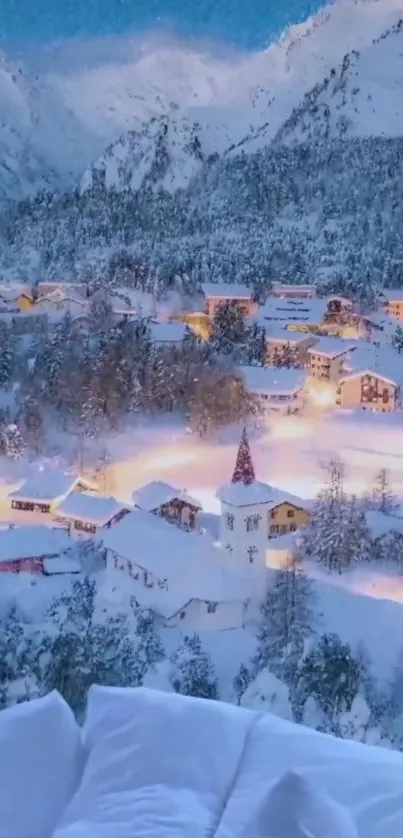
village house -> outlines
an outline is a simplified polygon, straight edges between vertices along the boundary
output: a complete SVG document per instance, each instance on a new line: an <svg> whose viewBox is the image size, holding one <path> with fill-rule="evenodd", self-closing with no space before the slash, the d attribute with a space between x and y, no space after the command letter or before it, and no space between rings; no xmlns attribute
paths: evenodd
<svg viewBox="0 0 403 838"><path fill-rule="evenodd" d="M272 294L277 297L284 299L312 299L317 297L317 289L315 284L288 284L274 283L272 289Z"/></svg>
<svg viewBox="0 0 403 838"><path fill-rule="evenodd" d="M344 364L351 351L355 350L355 345L338 338L325 337L319 339L315 345L308 350L310 362L310 374L315 379L332 383L337 383L344 372Z"/></svg>
<svg viewBox="0 0 403 838"><path fill-rule="evenodd" d="M272 368L246 365L238 367L243 378L246 391L255 398L261 410L265 412L286 415L293 415L298 414L302 411L304 404L304 397L303 393L305 382L305 372L300 369L281 367Z"/></svg>
<svg viewBox="0 0 403 838"><path fill-rule="evenodd" d="M205 629L224 630L243 627L250 594L247 580L231 568L224 566L220 550L214 548L210 537L172 527L166 521L140 509L135 509L108 531L103 540L106 551L107 572L112 582L119 584L119 575L123 574L125 589L130 583L130 591L140 606L149 608L156 616L162 625L198 631Z"/></svg>
<svg viewBox="0 0 403 838"><path fill-rule="evenodd" d="M264 327L272 325L280 326L288 330L312 333L316 332L324 325L327 308L327 302L323 299L308 299L304 300L288 299L282 299L274 297L269 297L259 313L259 324Z"/></svg>
<svg viewBox="0 0 403 838"><path fill-rule="evenodd" d="M39 281L33 287L34 296L37 301L40 298L54 296L55 299L63 300L66 296L75 299L87 299L89 296L89 288L87 283L83 282L77 282L75 283L59 281Z"/></svg>
<svg viewBox="0 0 403 838"><path fill-rule="evenodd" d="M303 367L307 364L308 358L308 350L316 343L316 339L313 335L296 332L291 332L284 328L271 324L265 324L266 363L272 366L288 366Z"/></svg>
<svg viewBox="0 0 403 838"><path fill-rule="evenodd" d="M28 285L12 282L5 284L0 284L0 312L17 313L29 309L33 304L32 290Z"/></svg>
<svg viewBox="0 0 403 838"><path fill-rule="evenodd" d="M381 293L380 297L386 309L387 315L394 317L398 320L403 322L403 289L390 290L384 289Z"/></svg>
<svg viewBox="0 0 403 838"><path fill-rule="evenodd" d="M385 375L375 369L369 369L354 370L347 373L340 378L336 392L336 405L342 408L352 409L360 408L377 412L394 412L400 404L400 388L396 379Z"/></svg>
<svg viewBox="0 0 403 838"><path fill-rule="evenodd" d="M169 523L173 523L185 529L194 530L196 526L196 520L198 512L202 509L200 502L189 495L186 490L179 490L167 483L160 481L153 481L136 490L132 494L132 501L134 506L142 510L166 519Z"/></svg>
<svg viewBox="0 0 403 838"><path fill-rule="evenodd" d="M216 311L220 306L227 305L232 305L236 307L242 315L246 318L250 316L256 312L257 306L253 300L252 290L248 287L240 284L225 284L205 283L201 285L205 303L205 312L212 321Z"/></svg>
<svg viewBox="0 0 403 838"><path fill-rule="evenodd" d="M0 572L10 572L15 573L26 572L38 574L52 573L52 562L57 562L61 554L65 554L72 550L72 541L64 531L43 526L22 526L0 531ZM71 557L66 556L65 560L72 563L68 565L72 573L77 571L77 562Z"/></svg>
<svg viewBox="0 0 403 838"><path fill-rule="evenodd" d="M150 322L149 325L150 334L152 343L157 347L165 346L167 347L182 346L186 340L194 340L195 339L193 334L187 325L183 323L171 322L162 323Z"/></svg>
<svg viewBox="0 0 403 838"><path fill-rule="evenodd" d="M309 523L312 507L312 503L301 498L274 487L270 487L272 496L269 507L268 514L268 535L270 539L297 531L301 527L305 526Z"/></svg>
<svg viewBox="0 0 403 838"><path fill-rule="evenodd" d="M68 527L70 534L80 537L85 536L102 535L102 531L109 528L115 524L130 511L130 506L121 503L114 498L91 492L72 492L56 508L54 513L58 521Z"/></svg>
<svg viewBox="0 0 403 838"><path fill-rule="evenodd" d="M11 502L11 509L48 514L55 511L56 507L70 495L75 492L88 491L96 491L96 485L82 476L75 476L56 471L49 472L43 471L23 482L19 488L11 492L8 496Z"/></svg>

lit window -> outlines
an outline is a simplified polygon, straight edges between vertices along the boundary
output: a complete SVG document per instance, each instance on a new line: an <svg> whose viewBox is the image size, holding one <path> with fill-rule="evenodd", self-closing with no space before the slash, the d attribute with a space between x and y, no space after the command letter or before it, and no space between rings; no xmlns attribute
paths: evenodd
<svg viewBox="0 0 403 838"><path fill-rule="evenodd" d="M296 517L295 516L295 511L291 509L287 510L287 517L290 518Z"/></svg>

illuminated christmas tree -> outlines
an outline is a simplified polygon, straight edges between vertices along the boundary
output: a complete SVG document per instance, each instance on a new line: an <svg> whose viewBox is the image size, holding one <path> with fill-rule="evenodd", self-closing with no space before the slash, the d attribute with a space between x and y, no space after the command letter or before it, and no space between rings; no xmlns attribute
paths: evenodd
<svg viewBox="0 0 403 838"><path fill-rule="evenodd" d="M232 483L242 483L246 485L252 484L255 480L255 473L250 449L245 427L241 437L234 470L232 478Z"/></svg>

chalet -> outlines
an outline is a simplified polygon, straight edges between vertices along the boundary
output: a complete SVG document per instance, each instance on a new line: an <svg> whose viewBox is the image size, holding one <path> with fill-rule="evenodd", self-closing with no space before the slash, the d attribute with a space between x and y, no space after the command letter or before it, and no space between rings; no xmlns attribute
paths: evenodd
<svg viewBox="0 0 403 838"><path fill-rule="evenodd" d="M317 289L315 284L288 284L274 283L272 289L272 293L273 295L282 299L312 299L317 297Z"/></svg>
<svg viewBox="0 0 403 838"><path fill-rule="evenodd" d="M327 302L326 316L326 320L339 319L344 319L349 317L352 312L353 304L351 300L340 295L333 294L327 297L326 304Z"/></svg>
<svg viewBox="0 0 403 838"><path fill-rule="evenodd" d="M89 288L87 283L83 282L79 282L75 283L59 281L39 281L34 287L33 289L36 300L37 299L54 295L56 299L59 294L59 300L67 296L76 299L87 299L89 296Z"/></svg>
<svg viewBox="0 0 403 838"><path fill-rule="evenodd" d="M13 527L7 530L0 530L0 572L10 572L14 573L27 572L41 574L45 572L45 562L52 562L57 560L61 554L65 554L72 549L72 541L65 532L60 530L55 530L46 526L28 526L26 527Z"/></svg>
<svg viewBox="0 0 403 838"><path fill-rule="evenodd" d="M74 492L89 491L97 490L95 484L81 476L75 476L56 471L48 472L40 472L34 477L24 481L20 488L9 493L12 509L33 512L40 512L46 514L53 512L58 505Z"/></svg>
<svg viewBox="0 0 403 838"><path fill-rule="evenodd" d="M384 289L380 296L383 303L386 309L387 314L396 318L400 321L403 321L403 289L392 290Z"/></svg>
<svg viewBox="0 0 403 838"><path fill-rule="evenodd" d="M262 411L286 415L294 415L300 413L304 405L303 392L305 381L305 373L300 369L296 369L283 367L271 368L255 366L240 366L239 370L243 378L246 391L255 397Z"/></svg>
<svg viewBox="0 0 403 838"><path fill-rule="evenodd" d="M275 487L270 487L271 491L271 498L268 511L268 537L271 538L292 533L309 523L312 507L312 503Z"/></svg>
<svg viewBox="0 0 403 838"><path fill-rule="evenodd" d="M160 481L154 481L134 491L132 495L132 501L134 506L146 512L152 513L166 519L170 523L174 523L186 529L193 530L195 529L197 513L201 510L201 504L195 499L188 494L186 490L179 490L164 482Z"/></svg>
<svg viewBox="0 0 403 838"><path fill-rule="evenodd" d="M7 283L9 284L0 285L0 311L11 312L17 313L23 310L29 309L33 304L33 299L32 292L29 286L23 285L16 283Z"/></svg>
<svg viewBox="0 0 403 838"><path fill-rule="evenodd" d="M265 325L266 361L269 365L276 366L288 365L302 367L307 363L308 357L308 350L316 343L316 339L313 335L296 332L291 332L284 328L273 324Z"/></svg>
<svg viewBox="0 0 403 838"><path fill-rule="evenodd" d="M121 503L112 497L108 497L92 492L72 492L55 508L55 516L59 522L68 526L70 534L79 536L101 534L104 529L108 529L115 524L130 511L129 506Z"/></svg>
<svg viewBox="0 0 403 838"><path fill-rule="evenodd" d="M322 299L309 299L305 300L283 299L271 297L266 302L259 313L259 319L260 325L265 327L271 325L279 326L288 330L295 331L314 333L321 328L325 320L327 305L326 301Z"/></svg>
<svg viewBox="0 0 403 838"><path fill-rule="evenodd" d="M333 383L338 382L344 371L344 364L351 351L355 350L355 345L338 338L325 337L319 339L317 343L312 347L308 351L310 363L310 373L313 378Z"/></svg>
<svg viewBox="0 0 403 838"><path fill-rule="evenodd" d="M149 322L149 329L152 343L156 346L165 346L169 347L176 346L182 346L187 339L194 339L194 336L186 324L171 322L163 323Z"/></svg>
<svg viewBox="0 0 403 838"><path fill-rule="evenodd" d="M400 387L395 377L388 377L375 369L368 368L349 372L342 376L339 381L336 393L336 405L342 408L353 409L360 408L377 412L394 412L399 405Z"/></svg>
<svg viewBox="0 0 403 838"><path fill-rule="evenodd" d="M231 305L237 308L244 317L248 317L255 313L257 307L253 300L252 290L246 286L235 284L225 284L205 283L201 286L205 302L205 312L211 320L214 318L215 313L220 306L227 305Z"/></svg>
<svg viewBox="0 0 403 838"><path fill-rule="evenodd" d="M125 589L130 585L129 589L140 606L150 609L162 625L187 629L194 631L205 629L231 629L243 626L250 596L247 580L232 569L220 564L220 551L214 549L213 543L208 536L173 528L166 521L136 508L106 533L103 542L106 549L107 572L112 580L118 579L116 572L123 575Z"/></svg>

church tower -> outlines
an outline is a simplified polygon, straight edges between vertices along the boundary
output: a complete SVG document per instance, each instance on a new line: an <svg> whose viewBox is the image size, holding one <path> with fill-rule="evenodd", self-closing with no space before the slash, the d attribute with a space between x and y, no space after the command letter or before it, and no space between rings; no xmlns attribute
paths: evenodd
<svg viewBox="0 0 403 838"><path fill-rule="evenodd" d="M216 494L221 503L220 539L222 548L228 552L228 556L239 567L254 569L266 568L266 554L268 538L268 514L271 502L272 489L267 484L256 481L254 467L250 448L245 427L244 427L238 450L233 474L231 482L221 487Z"/></svg>

